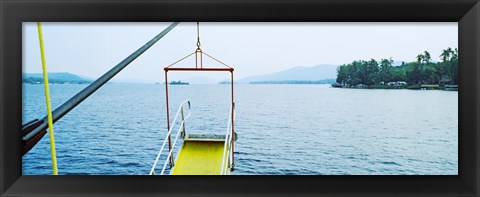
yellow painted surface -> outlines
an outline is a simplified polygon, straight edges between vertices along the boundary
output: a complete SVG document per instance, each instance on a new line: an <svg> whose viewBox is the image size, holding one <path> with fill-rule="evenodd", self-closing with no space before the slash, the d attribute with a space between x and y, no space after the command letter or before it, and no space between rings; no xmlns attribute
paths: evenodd
<svg viewBox="0 0 480 197"><path fill-rule="evenodd" d="M180 151L176 162L171 174L174 175L219 175L221 168L221 163L224 146L224 142L220 141L185 141Z"/></svg>
<svg viewBox="0 0 480 197"><path fill-rule="evenodd" d="M53 172L53 175L58 175L57 162L56 157L55 138L54 140L53 122L51 108L51 104L50 100L48 76L47 72L45 55L43 38L42 27L40 22L37 22L39 38L40 48L41 54L42 66L44 82L45 95L46 99L47 113L47 117L49 131L50 143L51 156Z"/></svg>

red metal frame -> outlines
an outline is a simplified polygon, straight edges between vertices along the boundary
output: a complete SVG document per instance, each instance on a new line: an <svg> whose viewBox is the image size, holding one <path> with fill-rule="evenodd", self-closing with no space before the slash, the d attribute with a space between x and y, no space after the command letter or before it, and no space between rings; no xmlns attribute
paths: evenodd
<svg viewBox="0 0 480 197"><path fill-rule="evenodd" d="M235 70L232 68L179 68L165 67L164 70L167 71L227 71L232 72Z"/></svg>
<svg viewBox="0 0 480 197"><path fill-rule="evenodd" d="M234 167L234 146L235 142L234 135L235 134L234 129L234 81L233 76L234 68L231 67L207 54L207 56L224 65L226 67L218 68L203 68L202 63L202 54L206 54L198 47L195 52L195 64L196 64L195 68L178 68L170 67L175 64L185 59L186 57L168 66L164 68L165 74L166 105L167 115L167 133L170 129L169 103L168 88L168 72L171 71L216 71L231 72L231 99L232 103L231 104L232 110L231 114L232 126L231 140L232 144L232 166L231 170L233 171ZM170 153L172 147L171 146L171 138L169 134L168 138L169 150ZM173 157L170 157L170 166L173 166ZM190 53L187 57L191 55ZM200 59L200 61L197 60Z"/></svg>

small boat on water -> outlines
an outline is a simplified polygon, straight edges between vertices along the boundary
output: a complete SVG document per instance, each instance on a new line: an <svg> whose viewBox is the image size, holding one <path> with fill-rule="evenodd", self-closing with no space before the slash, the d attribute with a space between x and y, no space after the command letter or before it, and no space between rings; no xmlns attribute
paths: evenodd
<svg viewBox="0 0 480 197"><path fill-rule="evenodd" d="M168 83L171 85L189 85L189 82L176 81L172 81Z"/></svg>

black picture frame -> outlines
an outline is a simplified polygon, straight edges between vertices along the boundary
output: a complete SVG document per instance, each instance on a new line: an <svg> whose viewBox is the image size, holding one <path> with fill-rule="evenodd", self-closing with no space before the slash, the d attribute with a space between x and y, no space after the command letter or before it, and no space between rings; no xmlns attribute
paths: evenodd
<svg viewBox="0 0 480 197"><path fill-rule="evenodd" d="M309 195L322 196L480 196L479 128L480 48L480 0L299 0L295 1L275 0L141 0L114 1L110 0L43 0L39 1L27 0L0 0L0 37L1 41L0 56L0 189L1 196L143 196L266 196L305 196ZM211 176L185 176L177 177L141 176L22 176L21 138L22 66L22 23L34 21L51 22L83 22L102 21L106 22L211 21L243 21L308 22L458 22L459 31L459 147L459 174L454 176L229 176L225 177Z"/></svg>

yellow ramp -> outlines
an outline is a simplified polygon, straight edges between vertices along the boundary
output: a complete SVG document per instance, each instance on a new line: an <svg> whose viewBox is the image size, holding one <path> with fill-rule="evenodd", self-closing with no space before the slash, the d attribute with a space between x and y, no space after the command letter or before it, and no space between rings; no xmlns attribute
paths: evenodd
<svg viewBox="0 0 480 197"><path fill-rule="evenodd" d="M222 155L224 148L224 141L184 141L184 142L180 151L174 167L171 173L173 175L220 175Z"/></svg>

